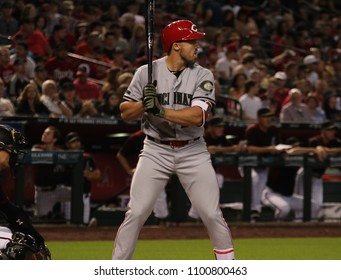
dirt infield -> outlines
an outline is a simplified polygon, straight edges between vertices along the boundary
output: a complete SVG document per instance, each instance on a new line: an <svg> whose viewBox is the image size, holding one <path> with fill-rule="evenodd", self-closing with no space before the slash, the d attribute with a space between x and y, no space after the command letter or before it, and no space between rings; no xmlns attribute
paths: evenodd
<svg viewBox="0 0 341 280"><path fill-rule="evenodd" d="M265 223L259 224L237 223L229 225L232 235L234 239L245 238L276 237L341 237L341 222L335 223L304 223L300 224L296 223ZM38 225L37 228L47 241L75 241L98 240L114 240L118 227L95 227L89 228L81 226L67 225ZM150 240L155 239L208 239L207 231L203 225L184 224L173 226L146 226L141 230L140 239Z"/></svg>

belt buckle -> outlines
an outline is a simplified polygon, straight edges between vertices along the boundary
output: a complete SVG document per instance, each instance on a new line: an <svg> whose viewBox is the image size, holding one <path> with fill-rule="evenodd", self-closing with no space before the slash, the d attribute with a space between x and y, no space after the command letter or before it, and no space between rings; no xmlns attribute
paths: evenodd
<svg viewBox="0 0 341 280"><path fill-rule="evenodd" d="M170 145L173 149L176 148L180 148L185 146L186 145L187 145L186 141L170 141Z"/></svg>
<svg viewBox="0 0 341 280"><path fill-rule="evenodd" d="M176 142L177 141L170 141L169 146L173 149L177 147Z"/></svg>

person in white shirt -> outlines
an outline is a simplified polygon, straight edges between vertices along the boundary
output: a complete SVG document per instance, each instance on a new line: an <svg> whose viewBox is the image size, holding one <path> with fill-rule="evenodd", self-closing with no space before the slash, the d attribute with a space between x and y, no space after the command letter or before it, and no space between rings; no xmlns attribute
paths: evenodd
<svg viewBox="0 0 341 280"><path fill-rule="evenodd" d="M50 117L59 117L63 116L70 117L72 116L72 111L67 107L63 104L59 98L59 94L58 94L56 82L53 80L47 80L43 82L42 87L42 96L40 97L40 101L47 107L50 112Z"/></svg>
<svg viewBox="0 0 341 280"><path fill-rule="evenodd" d="M251 123L255 123L257 119L257 111L262 107L262 103L261 99L257 96L255 95L258 93L259 87L256 81L248 81L245 85L245 94L242 95L239 99L239 101L241 105L242 112L242 116L243 120L244 120Z"/></svg>
<svg viewBox="0 0 341 280"><path fill-rule="evenodd" d="M23 59L25 62L24 61L25 72L26 76L31 79L33 78L35 74L34 69L35 71L36 64L34 60L28 55L28 46L26 42L21 42L21 41L15 43L15 54L13 54L10 56L10 60L12 64L13 64L16 59L19 58Z"/></svg>
<svg viewBox="0 0 341 280"><path fill-rule="evenodd" d="M219 82L223 84L227 84L231 81L233 72L233 68L237 66L238 65L238 61L237 45L233 43L231 43L226 46L225 56L219 59L218 60L215 65L215 69L218 75Z"/></svg>
<svg viewBox="0 0 341 280"><path fill-rule="evenodd" d="M306 104L302 103L302 94L300 90L296 88L294 88L289 91L288 95L290 96L290 102L283 107L282 108L280 114L280 122L289 122L304 123L308 123L312 121L311 114Z"/></svg>

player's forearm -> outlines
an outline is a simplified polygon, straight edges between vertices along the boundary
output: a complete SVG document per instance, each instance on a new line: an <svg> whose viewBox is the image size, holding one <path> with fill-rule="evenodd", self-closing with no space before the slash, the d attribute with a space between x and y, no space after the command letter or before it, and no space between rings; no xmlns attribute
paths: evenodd
<svg viewBox="0 0 341 280"><path fill-rule="evenodd" d="M341 152L341 148L326 148L325 146L325 150L328 156L329 155L333 155L340 154Z"/></svg>
<svg viewBox="0 0 341 280"><path fill-rule="evenodd" d="M252 153L261 153L259 154L266 153L270 153L275 154L273 153L278 153L278 149L277 151L275 146L258 147L260 146L247 146L247 152Z"/></svg>
<svg viewBox="0 0 341 280"><path fill-rule="evenodd" d="M180 125L185 126L201 126L203 123L203 112L201 108L197 106L192 107L179 110L167 109L165 109L165 113L164 118L167 120Z"/></svg>
<svg viewBox="0 0 341 280"><path fill-rule="evenodd" d="M236 152L237 150L237 149L236 145L232 145L234 146L223 147L219 146L208 146L208 151L211 153L229 153Z"/></svg>
<svg viewBox="0 0 341 280"><path fill-rule="evenodd" d="M135 120L141 117L144 112L142 101L136 102L128 101L124 101L126 102L122 102L120 105L121 116L123 120L127 121L131 120Z"/></svg>

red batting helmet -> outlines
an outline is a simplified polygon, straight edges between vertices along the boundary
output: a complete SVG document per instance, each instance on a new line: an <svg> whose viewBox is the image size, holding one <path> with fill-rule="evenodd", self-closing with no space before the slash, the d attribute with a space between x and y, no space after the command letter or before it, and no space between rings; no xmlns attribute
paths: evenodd
<svg viewBox="0 0 341 280"><path fill-rule="evenodd" d="M163 47L166 52L168 52L171 45L173 43L177 41L195 40L205 36L205 33L199 32L198 31L196 25L192 22L188 20L180 20L173 22L168 25L163 29L162 34L162 41Z"/></svg>

